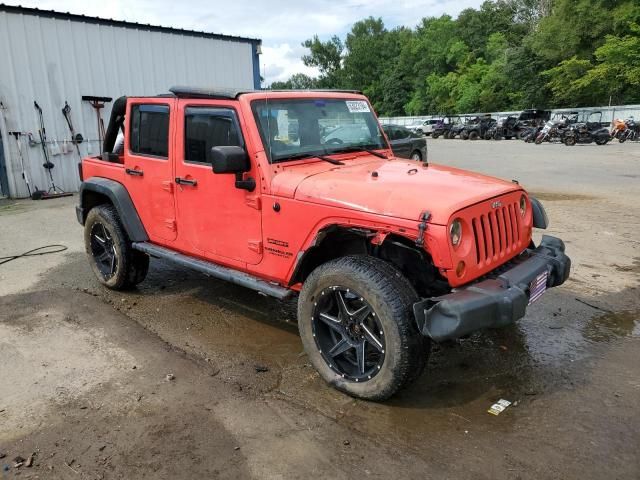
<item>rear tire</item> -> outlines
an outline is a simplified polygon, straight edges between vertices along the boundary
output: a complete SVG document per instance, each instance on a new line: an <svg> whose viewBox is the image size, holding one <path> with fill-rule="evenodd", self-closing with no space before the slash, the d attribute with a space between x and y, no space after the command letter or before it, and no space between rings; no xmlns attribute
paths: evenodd
<svg viewBox="0 0 640 480"><path fill-rule="evenodd" d="M376 401L385 400L417 378L425 368L431 342L419 333L413 319L412 304L419 298L408 280L393 266L377 258L365 256L349 256L339 258L322 265L312 272L304 283L298 302L298 323L302 342L312 364L323 379L337 389L357 398ZM357 352L362 341L362 354ZM357 314L366 306L363 314Z"/></svg>
<svg viewBox="0 0 640 480"><path fill-rule="evenodd" d="M611 139L606 137L602 136L604 137L598 137L595 139L595 143L600 146L606 145L609 141Z"/></svg>
<svg viewBox="0 0 640 480"><path fill-rule="evenodd" d="M143 281L147 274L149 266L149 258L146 254L132 249L130 241L123 228L116 210L112 205L101 205L90 210L86 219L84 232L85 248L91 267L99 281L108 288L116 290L122 290L130 288Z"/></svg>
<svg viewBox="0 0 640 480"><path fill-rule="evenodd" d="M564 140L564 144L567 146L574 146L577 142L577 140L575 136L571 135L567 136L565 136Z"/></svg>
<svg viewBox="0 0 640 480"><path fill-rule="evenodd" d="M469 133L465 131L464 131L460 133L460 138L463 140L468 140L469 138Z"/></svg>
<svg viewBox="0 0 640 480"><path fill-rule="evenodd" d="M410 159L413 160L418 161L422 161L422 157L421 153L417 150L416 150L411 154Z"/></svg>
<svg viewBox="0 0 640 480"><path fill-rule="evenodd" d="M479 133L476 131L470 131L468 135L468 139L474 141L479 139L480 137Z"/></svg>

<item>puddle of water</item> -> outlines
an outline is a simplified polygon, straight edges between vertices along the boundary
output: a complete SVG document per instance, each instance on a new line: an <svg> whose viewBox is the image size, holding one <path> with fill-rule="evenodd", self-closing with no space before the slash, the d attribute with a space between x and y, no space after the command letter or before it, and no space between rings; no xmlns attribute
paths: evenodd
<svg viewBox="0 0 640 480"><path fill-rule="evenodd" d="M621 337L640 337L640 311L622 311L624 312L607 313L607 314L595 317L587 324L584 330L584 336L588 339L594 342L608 342Z"/></svg>

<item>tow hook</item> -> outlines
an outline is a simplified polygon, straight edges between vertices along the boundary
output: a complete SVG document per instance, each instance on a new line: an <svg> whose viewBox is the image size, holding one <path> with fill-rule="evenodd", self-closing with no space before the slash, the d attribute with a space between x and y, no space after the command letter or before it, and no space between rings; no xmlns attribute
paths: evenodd
<svg viewBox="0 0 640 480"><path fill-rule="evenodd" d="M422 248L424 245L424 234L427 228L427 223L431 216L430 211L424 211L421 215L421 222L418 227L418 235L415 243L417 247Z"/></svg>

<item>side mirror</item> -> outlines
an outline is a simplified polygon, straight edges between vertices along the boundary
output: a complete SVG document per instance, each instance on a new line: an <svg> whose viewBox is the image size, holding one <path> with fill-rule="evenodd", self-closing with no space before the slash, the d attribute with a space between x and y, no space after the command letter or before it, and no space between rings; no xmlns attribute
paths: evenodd
<svg viewBox="0 0 640 480"><path fill-rule="evenodd" d="M256 186L255 179L250 177L245 179L243 177L243 173L247 172L251 169L249 156L243 148L238 146L220 146L211 148L211 160L213 172L217 174L235 174L235 188L242 189L251 192L255 190Z"/></svg>
<svg viewBox="0 0 640 480"><path fill-rule="evenodd" d="M220 146L211 148L211 160L213 172L219 174L240 174L250 170L250 163L248 154L242 147L236 146Z"/></svg>

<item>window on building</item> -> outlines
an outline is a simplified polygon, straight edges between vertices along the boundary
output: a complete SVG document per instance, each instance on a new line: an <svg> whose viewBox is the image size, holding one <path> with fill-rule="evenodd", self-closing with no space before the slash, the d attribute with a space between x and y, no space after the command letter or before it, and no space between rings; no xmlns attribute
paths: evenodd
<svg viewBox="0 0 640 480"><path fill-rule="evenodd" d="M166 158L168 157L169 119L169 107L165 105L133 105L131 111L131 125L130 148L133 153L144 155L148 155Z"/></svg>
<svg viewBox="0 0 640 480"><path fill-rule="evenodd" d="M190 107L185 110L185 160L189 162L206 163L211 164L211 148L219 146L243 146L235 110L223 108Z"/></svg>

